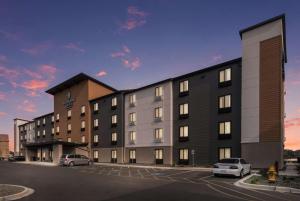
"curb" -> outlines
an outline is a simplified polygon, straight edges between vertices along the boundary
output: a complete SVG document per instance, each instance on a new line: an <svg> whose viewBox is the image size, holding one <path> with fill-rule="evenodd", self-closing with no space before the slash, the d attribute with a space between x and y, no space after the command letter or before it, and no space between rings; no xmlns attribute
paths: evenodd
<svg viewBox="0 0 300 201"><path fill-rule="evenodd" d="M4 201L17 200L28 196L34 193L34 190L33 189L22 186L16 185L6 184L2 184L5 185L19 187L25 189L22 192L15 194L2 197L0 197L0 201Z"/></svg>
<svg viewBox="0 0 300 201"><path fill-rule="evenodd" d="M235 186L247 189L263 190L268 191L275 191L283 193L291 193L300 194L300 189L290 188L291 187L274 186L264 185L250 184L245 182L245 181L253 176L261 176L258 174L252 174L248 176L242 179L241 179L234 183Z"/></svg>
<svg viewBox="0 0 300 201"><path fill-rule="evenodd" d="M124 164L120 164L102 163L95 163L95 162L92 164L100 166L102 165L103 166L120 167L125 167L130 168L128 167L135 168L143 168L154 169L152 168L158 169L175 170L182 170L199 171L204 171L211 172L212 170L212 168L192 167L168 167L154 166L136 165Z"/></svg>

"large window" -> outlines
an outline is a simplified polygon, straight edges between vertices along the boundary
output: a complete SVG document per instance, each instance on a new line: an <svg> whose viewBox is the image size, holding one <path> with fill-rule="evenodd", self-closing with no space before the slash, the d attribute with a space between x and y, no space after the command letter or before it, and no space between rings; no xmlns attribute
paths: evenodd
<svg viewBox="0 0 300 201"><path fill-rule="evenodd" d="M113 98L112 98L111 102L112 102L111 106L114 107L118 106L117 105L117 98L115 97Z"/></svg>
<svg viewBox="0 0 300 201"><path fill-rule="evenodd" d="M161 85L160 87L156 87L155 90L155 97L161 97L163 94L163 88Z"/></svg>
<svg viewBox="0 0 300 201"><path fill-rule="evenodd" d="M99 124L99 120L98 119L94 119L94 128L97 129L98 129Z"/></svg>
<svg viewBox="0 0 300 201"><path fill-rule="evenodd" d="M219 148L219 160L221 160L227 158L231 158L231 148Z"/></svg>
<svg viewBox="0 0 300 201"><path fill-rule="evenodd" d="M54 120L54 115L52 115L51 117L51 121L53 124Z"/></svg>
<svg viewBox="0 0 300 201"><path fill-rule="evenodd" d="M81 131L85 131L85 121L81 121Z"/></svg>
<svg viewBox="0 0 300 201"><path fill-rule="evenodd" d="M188 138L189 134L189 127L187 126L180 126L179 133L179 137L182 138Z"/></svg>
<svg viewBox="0 0 300 201"><path fill-rule="evenodd" d="M47 124L46 123L46 118L43 118L43 125Z"/></svg>
<svg viewBox="0 0 300 201"><path fill-rule="evenodd" d="M219 112L230 112L231 108L231 95L226 95L224 96L220 96L219 99Z"/></svg>
<svg viewBox="0 0 300 201"><path fill-rule="evenodd" d="M71 124L68 124L67 127L67 131L70 132L71 132L72 129Z"/></svg>
<svg viewBox="0 0 300 201"><path fill-rule="evenodd" d="M180 84L180 93L188 92L189 90L189 85L188 80L184 80L186 81L181 81Z"/></svg>
<svg viewBox="0 0 300 201"><path fill-rule="evenodd" d="M219 71L219 83L223 83L226 82L231 81L231 68L227 68L227 69Z"/></svg>
<svg viewBox="0 0 300 201"><path fill-rule="evenodd" d="M163 164L163 149L155 149L155 156L156 164Z"/></svg>
<svg viewBox="0 0 300 201"><path fill-rule="evenodd" d="M113 159L117 159L117 151L116 150L112 150L111 153L111 158Z"/></svg>
<svg viewBox="0 0 300 201"><path fill-rule="evenodd" d="M93 138L94 143L98 143L99 141L99 136L98 135L94 135L94 140Z"/></svg>
<svg viewBox="0 0 300 201"><path fill-rule="evenodd" d="M117 115L112 115L112 124L117 124Z"/></svg>
<svg viewBox="0 0 300 201"><path fill-rule="evenodd" d="M94 103L94 107L93 105L94 112L97 112L99 110L99 106L98 103Z"/></svg>
<svg viewBox="0 0 300 201"><path fill-rule="evenodd" d="M37 131L37 137L40 137L40 131ZM22 137L23 137L23 136L22 135Z"/></svg>
<svg viewBox="0 0 300 201"><path fill-rule="evenodd" d="M161 142L163 138L163 129L161 128L157 128L153 131L155 132L155 136L153 137L155 137L155 141L157 142Z"/></svg>
<svg viewBox="0 0 300 201"><path fill-rule="evenodd" d="M136 102L136 96L137 95L133 94L129 96L129 100L130 106L134 106Z"/></svg>
<svg viewBox="0 0 300 201"><path fill-rule="evenodd" d="M37 125L39 128L40 124L40 120L37 121Z"/></svg>
<svg viewBox="0 0 300 201"><path fill-rule="evenodd" d="M136 163L136 150L130 150L129 153L129 163Z"/></svg>
<svg viewBox="0 0 300 201"><path fill-rule="evenodd" d="M59 113L57 113L56 116L56 121L59 121L60 117Z"/></svg>
<svg viewBox="0 0 300 201"><path fill-rule="evenodd" d="M85 115L86 110L85 106L81 106L81 115Z"/></svg>
<svg viewBox="0 0 300 201"><path fill-rule="evenodd" d="M129 140L130 144L134 144L136 140L136 131L129 131Z"/></svg>
<svg viewBox="0 0 300 201"><path fill-rule="evenodd" d="M51 130L51 134L54 135L55 131L55 129L53 127Z"/></svg>
<svg viewBox="0 0 300 201"><path fill-rule="evenodd" d="M187 118L189 114L189 108L188 103L183 103L185 104L180 104L179 108L179 112L180 118Z"/></svg>
<svg viewBox="0 0 300 201"><path fill-rule="evenodd" d="M99 155L99 151L98 150L94 150L93 153L94 162L98 162Z"/></svg>
<svg viewBox="0 0 300 201"><path fill-rule="evenodd" d="M219 134L222 135L226 135L231 134L231 122L229 121L227 122L220 122L219 125Z"/></svg>
<svg viewBox="0 0 300 201"><path fill-rule="evenodd" d="M60 127L58 125L56 128L56 134L59 134L60 130Z"/></svg>
<svg viewBox="0 0 300 201"><path fill-rule="evenodd" d="M131 125L135 125L136 121L136 113L130 113L129 116L129 122Z"/></svg>
<svg viewBox="0 0 300 201"><path fill-rule="evenodd" d="M71 138L69 136L67 139L67 142L71 142Z"/></svg>
<svg viewBox="0 0 300 201"><path fill-rule="evenodd" d="M117 134L118 133L114 132L112 133L111 134L111 141L113 142L117 142Z"/></svg>
<svg viewBox="0 0 300 201"><path fill-rule="evenodd" d="M189 156L189 150L185 148L183 149L179 149L179 164L188 164Z"/></svg>
<svg viewBox="0 0 300 201"><path fill-rule="evenodd" d="M67 118L70 119L72 115L72 111L70 110L68 110L67 113Z"/></svg>
<svg viewBox="0 0 300 201"><path fill-rule="evenodd" d="M157 118L161 119L163 115L163 111L162 107L158 107L156 108L155 109L155 115L154 113L155 117L156 118Z"/></svg>
<svg viewBox="0 0 300 201"><path fill-rule="evenodd" d="M86 139L85 141L85 136L81 136L81 142L84 143L85 143Z"/></svg>
<svg viewBox="0 0 300 201"><path fill-rule="evenodd" d="M46 134L46 132L44 128L43 133L43 138Z"/></svg>

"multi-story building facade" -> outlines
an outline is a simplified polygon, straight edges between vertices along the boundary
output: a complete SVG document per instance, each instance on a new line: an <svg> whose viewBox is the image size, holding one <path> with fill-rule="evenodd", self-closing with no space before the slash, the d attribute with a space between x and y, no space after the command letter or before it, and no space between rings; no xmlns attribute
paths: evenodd
<svg viewBox="0 0 300 201"><path fill-rule="evenodd" d="M164 164L172 164L173 126L172 128L173 120L173 112L172 107L173 103L172 96L173 92L171 79L153 84L131 91L125 95L125 119L124 123L125 131L125 162L128 163Z"/></svg>
<svg viewBox="0 0 300 201"><path fill-rule="evenodd" d="M16 155L20 155L20 132L22 131L19 129L23 127L18 127L22 125L23 125L28 122L30 121L26 120L17 118L15 119L14 120L14 154Z"/></svg>
<svg viewBox="0 0 300 201"><path fill-rule="evenodd" d="M72 153L79 153L91 157L96 162L191 165L208 165L216 162L221 159L231 157L243 157L251 163L252 167L263 168L277 161L281 167L283 163L284 133L283 127L284 109L284 64L287 60L285 40L285 16L281 15L240 31L240 36L242 40L242 57L209 67L190 73L135 89L119 91L82 73L46 91L54 96L54 113L35 118L33 122L35 128L33 141L28 141L28 131L26 125L32 122L15 119L15 128L16 144L22 144L21 153L26 155L28 159L35 157L40 160L57 162L61 154ZM20 138L24 139L26 135L27 141L20 143Z"/></svg>
<svg viewBox="0 0 300 201"><path fill-rule="evenodd" d="M124 162L124 121L124 93L127 91L117 91L117 92L95 99L90 102L91 106L91 120L92 136L91 143L93 155L94 162L105 162L120 163Z"/></svg>
<svg viewBox="0 0 300 201"><path fill-rule="evenodd" d="M7 158L9 155L9 139L8 134L0 134L0 157L5 158Z"/></svg>

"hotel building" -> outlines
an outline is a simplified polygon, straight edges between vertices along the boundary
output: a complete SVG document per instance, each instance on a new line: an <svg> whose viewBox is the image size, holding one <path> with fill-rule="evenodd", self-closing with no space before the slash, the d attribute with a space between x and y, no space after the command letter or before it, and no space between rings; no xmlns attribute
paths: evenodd
<svg viewBox="0 0 300 201"><path fill-rule="evenodd" d="M54 96L54 104L53 113L38 117L31 121L15 119L15 151L26 156L26 160L37 160L58 162L60 155L68 153L76 153L85 155L93 158L95 162L116 163L130 163L176 165L210 165L221 159L231 157L242 157L251 163L253 168L263 168L277 161L281 168L283 163L284 135L284 65L287 61L285 31L285 16L281 15L244 29L239 32L242 43L242 57L179 76L148 85L140 88L128 90L117 90L93 78L81 73L50 89L46 92Z"/></svg>

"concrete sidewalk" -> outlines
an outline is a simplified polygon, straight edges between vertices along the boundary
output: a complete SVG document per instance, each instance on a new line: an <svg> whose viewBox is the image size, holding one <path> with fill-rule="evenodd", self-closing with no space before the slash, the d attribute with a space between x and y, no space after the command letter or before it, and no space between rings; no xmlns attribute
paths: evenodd
<svg viewBox="0 0 300 201"><path fill-rule="evenodd" d="M284 176L296 176L294 177L300 176L299 171L298 173L297 166L299 166L300 164L298 163L286 163L286 169L283 171L279 171L279 175Z"/></svg>
<svg viewBox="0 0 300 201"><path fill-rule="evenodd" d="M123 164L105 163L92 163L95 165L107 166L124 167L139 168L143 168L147 169L147 168L151 169L155 168L156 169L165 169L182 170L199 171L205 171L209 172L212 171L212 168L204 167L178 167L162 166L148 165L130 164Z"/></svg>
<svg viewBox="0 0 300 201"><path fill-rule="evenodd" d="M33 161L17 161L12 163L25 164L33 165L44 166L50 166L48 167L58 166L57 164L49 162L45 162Z"/></svg>

